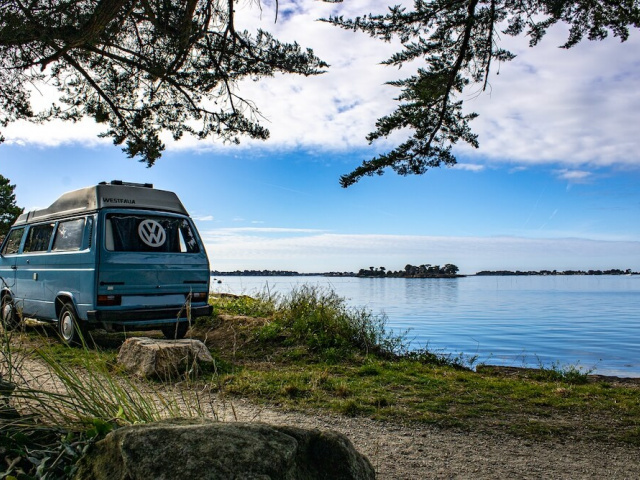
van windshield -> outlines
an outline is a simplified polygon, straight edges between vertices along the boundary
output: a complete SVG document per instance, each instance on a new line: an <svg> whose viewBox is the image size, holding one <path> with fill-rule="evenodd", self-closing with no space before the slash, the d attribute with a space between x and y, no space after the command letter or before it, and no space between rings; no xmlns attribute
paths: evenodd
<svg viewBox="0 0 640 480"><path fill-rule="evenodd" d="M114 214L106 215L105 230L105 246L107 250L119 252L151 252L174 253L199 253L199 248L194 231L186 218L157 216L137 214Z"/></svg>

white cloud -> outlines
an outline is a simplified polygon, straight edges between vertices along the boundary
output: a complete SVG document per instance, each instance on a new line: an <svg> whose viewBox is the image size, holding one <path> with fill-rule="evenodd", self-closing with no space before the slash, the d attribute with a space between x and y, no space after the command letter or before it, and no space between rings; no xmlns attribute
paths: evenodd
<svg viewBox="0 0 640 480"><path fill-rule="evenodd" d="M572 183L585 183L589 181L592 177L592 173L587 171L581 170L576 170L563 169L554 171L555 175L560 179L566 180Z"/></svg>
<svg viewBox="0 0 640 480"><path fill-rule="evenodd" d="M71 144L81 144L87 147L112 144L113 140L106 138L99 138L98 135L105 130L104 125L100 126L90 119L84 119L81 121L73 123L57 120L42 124L36 124L24 121L15 122L2 129L7 145L33 145L45 148Z"/></svg>
<svg viewBox="0 0 640 480"><path fill-rule="evenodd" d="M516 167L533 164L559 165L573 171L584 171L597 166L640 166L640 141L636 131L640 109L640 91L636 86L640 68L640 34L633 31L630 40L622 44L614 37L602 42L584 42L569 51L556 48L566 40L567 30L556 26L535 49L527 46L528 39L503 36L503 45L519 55L514 61L493 66L488 92L470 92L465 99L466 109L481 114L471 125L479 135L480 150L458 145L456 149L471 160L458 168L480 170L479 164L508 163ZM309 78L281 75L256 82L244 81L238 87L238 94L256 102L266 119L264 123L271 131L271 139L267 143L244 140L243 147L259 145L261 149L305 148L327 151L367 147L365 137L374 127L376 119L393 111L398 90L384 82L413 74L408 66L400 71L379 64L398 49L398 44L379 41L364 34L343 30L316 20L336 13L347 17L387 11L388 0L356 0L340 3L288 1L279 1L278 20L275 24L275 2L264 1L261 10L254 5L237 10L237 27L251 31L262 28L284 41L296 41L304 47L312 47L316 54L331 65L326 74ZM3 130L9 142L49 146L63 143L78 142L92 145L111 141L95 137L102 128L90 121L73 124L52 123L42 126L17 123ZM201 142L186 137L178 143L167 140L169 149L207 149L228 148L212 141ZM373 144L376 151L393 145L394 138Z"/></svg>
<svg viewBox="0 0 640 480"><path fill-rule="evenodd" d="M640 47L640 36L634 32L629 41L621 44L617 39L611 38L601 42L584 42L569 51L557 48L568 37L565 28L554 28L538 47L530 48L526 45L526 39L505 39L508 47L519 55L516 59L499 67L500 74L491 76L491 92L467 102L467 109L479 112L481 116L472 122L472 128L479 134L480 150L475 152L489 161L509 162L523 164L553 163L574 166L640 165L638 153L639 141L635 132L640 108L640 94L634 86L640 70L640 63L636 53Z"/></svg>
<svg viewBox="0 0 640 480"><path fill-rule="evenodd" d="M212 221L214 220L214 216L212 215L202 215L198 216L192 216L193 219L197 221Z"/></svg>
<svg viewBox="0 0 640 480"><path fill-rule="evenodd" d="M460 163L455 164L452 168L460 170L463 170L475 172L480 172L484 170L485 170L486 166L480 164Z"/></svg>
<svg viewBox="0 0 640 480"><path fill-rule="evenodd" d="M255 233L260 234L268 234L275 233L282 234L291 233L295 234L302 233L320 233L325 231L316 229L288 228L273 227L231 227L227 228L222 228L214 230L208 230L205 235L210 238L213 238L217 236L224 236L224 237L235 234Z"/></svg>

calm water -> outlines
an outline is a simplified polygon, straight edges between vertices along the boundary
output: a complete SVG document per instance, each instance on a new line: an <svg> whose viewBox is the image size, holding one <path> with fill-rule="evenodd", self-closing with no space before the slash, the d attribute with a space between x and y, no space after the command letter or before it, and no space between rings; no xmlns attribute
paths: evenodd
<svg viewBox="0 0 640 480"><path fill-rule="evenodd" d="M549 366L558 361L559 366L573 364L601 374L640 377L640 276L553 276L549 277L470 277L455 279L379 279L304 277L220 277L212 283L212 291L250 295L268 288L273 292L286 293L296 286L306 283L313 285L330 286L353 306L368 307L372 312L387 314L389 327L399 331L410 329L408 336L414 347L426 347L436 352L478 356L478 361L499 365L536 367L541 364Z"/></svg>

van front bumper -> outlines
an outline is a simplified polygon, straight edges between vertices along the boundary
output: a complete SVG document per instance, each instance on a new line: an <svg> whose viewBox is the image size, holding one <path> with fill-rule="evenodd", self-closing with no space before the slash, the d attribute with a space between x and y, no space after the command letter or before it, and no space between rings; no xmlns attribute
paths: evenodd
<svg viewBox="0 0 640 480"><path fill-rule="evenodd" d="M91 310L87 312L87 317L89 322L94 322L107 323L117 325L148 325L172 323L179 319L187 320L188 309L182 307L180 308L172 307L170 308L149 308L133 310ZM193 306L189 309L191 318L211 315L213 308L210 304L202 306Z"/></svg>

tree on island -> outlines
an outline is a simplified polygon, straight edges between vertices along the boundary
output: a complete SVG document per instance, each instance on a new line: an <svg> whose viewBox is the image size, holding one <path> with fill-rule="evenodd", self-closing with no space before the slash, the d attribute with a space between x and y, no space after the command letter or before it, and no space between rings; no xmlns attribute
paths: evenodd
<svg viewBox="0 0 640 480"><path fill-rule="evenodd" d="M0 243L2 241L17 218L23 212L23 208L18 207L15 200L15 185L11 185L9 179L1 175L0 176Z"/></svg>
<svg viewBox="0 0 640 480"><path fill-rule="evenodd" d="M444 264L446 265L442 268L442 272L446 274L453 275L457 274L459 270L459 269L456 265L450 264Z"/></svg>
<svg viewBox="0 0 640 480"><path fill-rule="evenodd" d="M547 0L425 0L415 0L412 10L399 5L391 7L386 15L371 14L353 19L331 17L325 21L349 30L360 31L387 42L394 38L401 40L402 49L382 63L396 67L409 67L416 59L419 66L413 76L389 84L400 88L399 105L393 113L378 119L375 130L366 137L370 143L407 128L413 132L411 137L389 152L365 161L352 172L341 177L340 182L343 187L354 184L364 176L382 175L389 167L401 175L422 174L429 168L455 164L457 160L450 149L460 140L478 149L477 135L472 133L469 122L478 116L474 113L463 113L463 97L476 97L478 91L487 89L490 72L495 65L514 59L514 54L500 47L501 35L518 36L524 33L530 38L530 46L537 45L551 26L558 24L569 25L569 35L562 48L571 48L585 39L602 40L611 33L622 41L628 40L629 27L640 27L640 4L638 0L610 1L578 0L569 1Z"/></svg>
<svg viewBox="0 0 640 480"><path fill-rule="evenodd" d="M437 265L425 264L417 266L407 264L403 270L396 271L388 270L384 267L377 268L371 267L368 269L360 269L356 276L365 277L383 277L406 278L418 278L443 277L460 276L456 274L459 270L457 266L452 264L445 264L444 268Z"/></svg>

